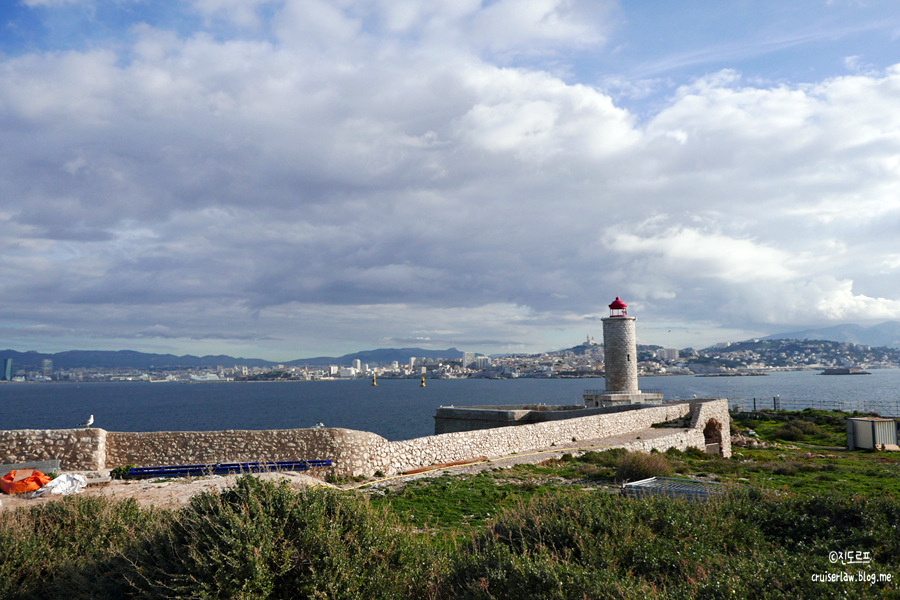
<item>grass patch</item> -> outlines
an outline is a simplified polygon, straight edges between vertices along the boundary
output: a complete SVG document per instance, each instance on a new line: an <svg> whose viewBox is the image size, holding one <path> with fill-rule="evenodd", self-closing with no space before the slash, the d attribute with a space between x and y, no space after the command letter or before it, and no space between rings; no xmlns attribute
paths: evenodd
<svg viewBox="0 0 900 600"><path fill-rule="evenodd" d="M808 409L800 412L775 411L768 412L740 413L734 416L733 425L737 431L750 429L756 431L762 439L770 441L795 442L821 446L846 446L846 418L850 415L837 411L826 411L814 409Z"/></svg>
<svg viewBox="0 0 900 600"><path fill-rule="evenodd" d="M553 486L541 484L535 476L546 475L553 470L548 467L535 467L530 464L523 468L504 474L502 482L494 474L486 473L470 476L444 476L413 481L399 492L372 499L373 505L387 507L400 517L401 521L416 528L429 529L454 529L463 530L483 525L489 518L496 515L500 507L532 496L550 492Z"/></svg>

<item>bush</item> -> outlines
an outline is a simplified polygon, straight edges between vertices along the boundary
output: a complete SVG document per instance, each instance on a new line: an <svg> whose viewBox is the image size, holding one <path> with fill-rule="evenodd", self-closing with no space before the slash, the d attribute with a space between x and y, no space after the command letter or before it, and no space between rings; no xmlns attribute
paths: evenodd
<svg viewBox="0 0 900 600"><path fill-rule="evenodd" d="M616 479L620 481L633 481L657 476L661 477L666 476L671 476L673 472L673 468L664 454L649 454L641 452L630 452L621 459L616 470Z"/></svg>
<svg viewBox="0 0 900 600"><path fill-rule="evenodd" d="M579 459L580 462L602 466L616 467L624 456L628 454L628 451L622 448L614 448L602 452L592 451L585 452Z"/></svg>
<svg viewBox="0 0 900 600"><path fill-rule="evenodd" d="M557 490L505 505L493 521L467 535L416 530L399 523L392 513L375 509L358 494L318 489L295 491L286 486L247 476L226 492L202 494L180 511L142 510L136 502L72 497L31 509L0 513L0 598L351 598L473 598L526 600L532 598L618 598L622 600L651 600L675 598L894 598L892 586L900 575L900 504L891 496L864 497L836 490L816 497L737 490L706 502L689 502L664 497L632 498L597 491ZM816 582L810 574L840 571L829 556L833 551L870 551L872 563L867 572L891 574L892 583ZM623 464L639 453L621 454Z"/></svg>
<svg viewBox="0 0 900 600"><path fill-rule="evenodd" d="M803 420L793 420L784 424L773 432L774 437L787 441L798 441L802 440L807 436L821 436L824 432L815 423Z"/></svg>
<svg viewBox="0 0 900 600"><path fill-rule="evenodd" d="M110 477L113 479L131 479L130 469L135 467L135 465L128 464L130 465L120 466L115 468L110 471Z"/></svg>
<svg viewBox="0 0 900 600"><path fill-rule="evenodd" d="M707 459L713 456L696 447L692 446L684 450L684 455L690 458L701 459Z"/></svg>
<svg viewBox="0 0 900 600"><path fill-rule="evenodd" d="M235 487L219 494L205 493L194 497L189 507L179 511L171 529L145 542L133 558L141 592L150 597L162 590L187 597L280 598L296 597L385 598L424 595L428 575L427 554L402 532L394 515L371 507L364 497L315 488L294 491L285 481L277 484L247 475L239 479Z"/></svg>
<svg viewBox="0 0 900 600"><path fill-rule="evenodd" d="M828 556L833 549L864 548L871 551L874 570L897 576L900 552L894 531L900 524L900 509L892 498L869 500L835 493L821 498L782 497L753 491L732 493L712 502L694 503L659 497L632 499L606 494L556 493L504 510L494 523L451 556L452 568L435 595L440 598L526 599L531 598L613 598L643 600L670 598L757 598L762 600L788 598L891 598L889 586L880 583L867 588L855 582L817 583L810 575L835 570Z"/></svg>
<svg viewBox="0 0 900 600"><path fill-rule="evenodd" d="M123 575L123 566L115 557L131 545L135 538L163 529L169 524L166 511L141 509L134 499L118 501L95 497L71 496L32 508L0 513L0 598L37 597L92 598L122 598L130 587Z"/></svg>

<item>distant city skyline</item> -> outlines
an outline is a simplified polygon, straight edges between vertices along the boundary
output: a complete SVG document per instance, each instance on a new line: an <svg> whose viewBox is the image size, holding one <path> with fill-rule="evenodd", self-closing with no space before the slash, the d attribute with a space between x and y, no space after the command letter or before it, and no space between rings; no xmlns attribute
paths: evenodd
<svg viewBox="0 0 900 600"><path fill-rule="evenodd" d="M604 0L500 0L489 2L282 0L147 2L135 0L9 0L0 6L0 264L0 346L50 353L77 348L178 354L225 354L277 361L299 356L340 356L366 348L405 347L474 349L485 354L532 353L569 347L589 334L599 339L608 304L619 295L636 315L638 343L674 348L703 347L791 330L900 320L900 110L900 13L893 2L837 0L663 3Z"/></svg>

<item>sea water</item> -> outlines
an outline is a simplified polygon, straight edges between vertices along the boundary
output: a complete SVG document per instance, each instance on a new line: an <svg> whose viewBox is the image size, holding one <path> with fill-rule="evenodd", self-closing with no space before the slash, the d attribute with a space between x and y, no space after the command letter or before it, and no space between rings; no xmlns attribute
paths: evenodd
<svg viewBox="0 0 900 600"><path fill-rule="evenodd" d="M313 427L319 421L327 427L339 427L374 432L390 440L409 439L433 434L435 409L440 406L465 406L491 404L581 404L583 390L605 387L601 379L427 380L424 389L418 379L380 379L376 387L367 379L304 382L143 383L137 382L85 383L0 383L0 426L3 430L72 428L94 414L94 426L111 431L192 431L236 429L271 429ZM754 397L759 409L770 409L776 396L782 407L794 409L823 402L887 401L896 405L900 399L900 370L873 370L871 375L824 376L816 372L781 372L763 376L725 377L676 376L640 378L641 389L662 391L667 399L725 397L752 410Z"/></svg>

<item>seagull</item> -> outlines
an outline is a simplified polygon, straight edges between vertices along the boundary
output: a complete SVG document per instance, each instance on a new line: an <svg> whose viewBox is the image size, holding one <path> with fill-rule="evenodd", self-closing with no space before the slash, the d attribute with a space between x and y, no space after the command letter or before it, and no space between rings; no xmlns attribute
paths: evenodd
<svg viewBox="0 0 900 600"><path fill-rule="evenodd" d="M94 416L90 415L88 419L84 422L78 425L78 427L85 427L85 428L89 427L93 424L94 420Z"/></svg>

